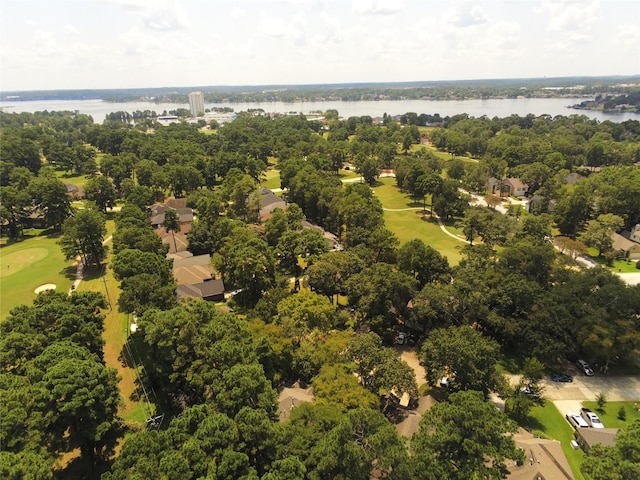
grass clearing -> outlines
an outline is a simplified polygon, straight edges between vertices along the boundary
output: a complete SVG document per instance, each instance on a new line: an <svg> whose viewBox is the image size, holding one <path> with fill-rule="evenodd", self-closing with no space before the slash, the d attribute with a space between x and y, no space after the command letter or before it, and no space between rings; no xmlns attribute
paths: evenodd
<svg viewBox="0 0 640 480"><path fill-rule="evenodd" d="M603 256L598 256L598 250L592 247L588 247L588 255L590 259L596 262L605 268L609 269L614 272L623 273L640 273L640 269L636 268L636 261L625 259L614 260L612 264L608 264L606 258Z"/></svg>
<svg viewBox="0 0 640 480"><path fill-rule="evenodd" d="M64 292L68 291L75 275L75 269L72 261L65 260L60 247L57 243L59 236L40 234L42 235L27 237L19 242L2 244L0 250L0 321L6 319L11 309L23 304L31 304L36 297L34 290L44 284L56 284L56 290Z"/></svg>
<svg viewBox="0 0 640 480"><path fill-rule="evenodd" d="M574 430L568 423L552 402L546 401L543 406L537 406L531 409L527 422L523 426L532 431L536 435L557 440L561 442L562 449L566 456L573 474L577 480L584 480L584 477L580 471L580 467L585 457L584 453L581 448L574 450L571 446L571 442L574 438Z"/></svg>
<svg viewBox="0 0 640 480"><path fill-rule="evenodd" d="M380 200L385 209L395 209L400 211L384 210L384 216L386 227L395 233L402 244L417 238L423 240L426 244L431 246L447 257L450 265L457 265L462 257L461 250L466 244L462 241L458 241L445 234L440 228L435 218L430 218L428 214L423 215L422 208L422 202L415 202L399 189L395 184L395 178L388 177L380 180L374 190L376 195ZM454 234L460 234L452 225L447 225L447 229Z"/></svg>
<svg viewBox="0 0 640 480"><path fill-rule="evenodd" d="M90 271L79 285L77 291L92 291L102 293L108 300L110 307L103 312L105 316L103 336L105 341L104 352L104 359L107 367L116 369L120 378L119 387L123 402L119 415L123 418L131 422L144 424L147 417L146 406L144 402L138 399L135 370L126 365L123 354L124 345L127 339L130 319L127 314L119 312L117 303L120 292L118 282L109 268L106 267L100 271ZM115 227L113 220L107 220L107 239L113 232ZM112 255L110 251L106 261L106 266L110 262Z"/></svg>
<svg viewBox="0 0 640 480"><path fill-rule="evenodd" d="M584 401L582 406L588 408L597 413L605 427L610 428L625 428L636 420L640 420L640 392L638 392L638 401L612 402L607 402L603 410L599 410L596 401ZM618 417L619 408L624 408L626 415L626 419L621 421Z"/></svg>
<svg viewBox="0 0 640 480"><path fill-rule="evenodd" d="M265 178L260 184L260 185L269 189L277 189L281 187L280 178L280 171L274 168L275 169L270 169L265 172L264 177Z"/></svg>

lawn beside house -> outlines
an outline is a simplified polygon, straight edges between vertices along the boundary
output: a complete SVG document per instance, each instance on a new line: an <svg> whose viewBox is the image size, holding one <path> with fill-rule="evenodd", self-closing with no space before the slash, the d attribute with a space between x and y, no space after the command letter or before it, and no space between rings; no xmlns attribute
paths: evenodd
<svg viewBox="0 0 640 480"><path fill-rule="evenodd" d="M596 401L589 401L583 402L583 407L589 408L598 415L605 427L610 428L624 428L632 423L636 420L640 420L640 392L638 392L638 401L636 402L631 401L621 402L607 402L603 411L599 410ZM620 420L618 417L618 413L621 407L624 407L626 414L626 420Z"/></svg>

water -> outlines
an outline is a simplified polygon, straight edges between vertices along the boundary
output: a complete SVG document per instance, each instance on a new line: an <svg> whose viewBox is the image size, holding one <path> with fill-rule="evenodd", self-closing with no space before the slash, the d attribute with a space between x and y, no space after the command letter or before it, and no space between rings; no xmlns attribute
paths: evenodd
<svg viewBox="0 0 640 480"><path fill-rule="evenodd" d="M236 113L250 109L262 109L267 112L282 113L296 112L306 114L334 109L343 117L360 116L368 115L372 117L381 116L385 113L392 115L410 112L430 114L439 114L444 117L464 113L474 117L486 116L490 118L497 117L507 117L513 114L524 116L531 114L537 116L546 114L551 116L579 114L602 121L607 120L618 122L632 119L640 120L640 113L606 113L598 111L567 109L568 105L575 104L588 99L582 98L523 98L521 99L482 99L437 101L433 100L363 101L294 102L232 103L205 104L205 108L222 107L231 107ZM25 112L69 110L91 115L96 123L102 123L108 113L119 111L153 110L160 116L164 110L168 111L180 108L188 108L188 104L139 102L111 103L100 100L46 100L44 101L0 102L0 108L6 112Z"/></svg>

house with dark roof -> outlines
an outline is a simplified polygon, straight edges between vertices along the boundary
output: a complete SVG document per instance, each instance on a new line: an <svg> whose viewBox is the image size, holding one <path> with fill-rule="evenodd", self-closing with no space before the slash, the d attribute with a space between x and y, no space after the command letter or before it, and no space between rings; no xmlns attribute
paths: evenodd
<svg viewBox="0 0 640 480"><path fill-rule="evenodd" d="M277 196L274 192L267 188L263 187L259 188L260 198L260 206L259 217L261 222L266 221L270 216L273 211L278 208L282 210L286 210L287 202L282 198Z"/></svg>
<svg viewBox="0 0 640 480"><path fill-rule="evenodd" d="M177 296L179 300L182 298L191 298L202 299L206 301L212 301L219 302L224 301L224 285L222 279L210 279L203 282L185 285L177 285Z"/></svg>
<svg viewBox="0 0 640 480"><path fill-rule="evenodd" d="M171 207L168 202L164 204L156 204L151 207L151 214L150 221L153 228L159 228L165 220L165 213L168 207L176 210L178 217L178 219L181 225L190 224L193 222L194 217L192 208L186 207Z"/></svg>
<svg viewBox="0 0 640 480"><path fill-rule="evenodd" d="M173 258L173 274L177 284L177 293L178 299L187 297L192 298L199 298L209 301L224 301L224 284L222 280L215 278L215 271L211 263L211 257L207 254L195 256L181 253L170 256Z"/></svg>

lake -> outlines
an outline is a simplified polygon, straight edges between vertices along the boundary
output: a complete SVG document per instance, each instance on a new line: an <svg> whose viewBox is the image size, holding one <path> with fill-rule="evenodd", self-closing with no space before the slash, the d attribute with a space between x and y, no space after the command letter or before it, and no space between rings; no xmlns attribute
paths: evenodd
<svg viewBox="0 0 640 480"><path fill-rule="evenodd" d="M602 121L607 120L618 122L632 119L640 120L640 113L606 113L598 111L567 109L567 105L579 103L586 98L522 98L516 99L431 100L360 101L295 102L227 103L205 104L205 108L222 107L231 107L236 113L250 109L262 109L267 112L282 113L294 112L308 114L314 112L323 112L329 109L336 109L342 117L361 116L368 115L374 117L381 116L385 113L392 115L410 112L430 114L439 114L444 117L464 113L474 117L507 117L513 114L524 116L531 114L537 116L546 114L550 116L580 114ZM181 107L188 109L188 104L139 102L113 103L97 100L50 100L44 101L0 102L0 107L5 112L25 112L69 110L91 115L96 123L101 123L108 113L119 111L153 110L160 115L164 111L174 110Z"/></svg>

